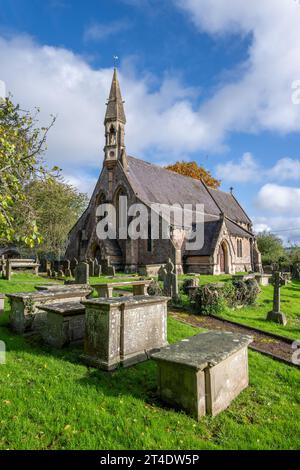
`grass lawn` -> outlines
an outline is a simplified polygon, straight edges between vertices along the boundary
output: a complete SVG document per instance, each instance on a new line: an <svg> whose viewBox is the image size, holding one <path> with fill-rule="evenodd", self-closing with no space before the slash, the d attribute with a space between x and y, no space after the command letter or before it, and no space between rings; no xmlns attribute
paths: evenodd
<svg viewBox="0 0 300 470"><path fill-rule="evenodd" d="M270 285L262 288L262 291L257 301L256 305L240 309L226 309L221 315L223 318L241 323L284 336L294 339L300 339L300 281L293 281L287 285L281 288L281 309L286 315L288 322L286 326L279 325L275 323L266 320L267 314L272 309L273 301L273 287Z"/></svg>
<svg viewBox="0 0 300 470"><path fill-rule="evenodd" d="M199 423L183 413L164 406L156 398L156 365L150 361L111 373L107 373L88 368L79 361L80 348L68 348L60 352L11 333L7 327L8 304L0 322L0 337L7 345L7 363L0 366L0 449L298 449L300 440L300 371L254 352L249 352L250 386L232 404L229 409L214 418L204 417ZM10 282L0 280L0 292L6 292L32 290L36 280L32 275L18 275ZM170 343L194 334L200 331L169 318L168 333Z"/></svg>

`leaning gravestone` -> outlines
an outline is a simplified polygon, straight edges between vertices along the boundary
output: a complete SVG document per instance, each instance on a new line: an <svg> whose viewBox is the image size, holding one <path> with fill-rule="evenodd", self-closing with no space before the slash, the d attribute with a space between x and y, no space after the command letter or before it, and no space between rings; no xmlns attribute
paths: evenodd
<svg viewBox="0 0 300 470"><path fill-rule="evenodd" d="M287 322L285 314L280 311L280 292L281 286L285 285L285 280L281 274L281 273L277 271L273 275L274 294L273 295L273 310L269 312L267 316L267 320L272 321L286 326Z"/></svg>
<svg viewBox="0 0 300 470"><path fill-rule="evenodd" d="M88 284L89 282L89 266L88 264L84 262L80 262L75 269L75 284Z"/></svg>

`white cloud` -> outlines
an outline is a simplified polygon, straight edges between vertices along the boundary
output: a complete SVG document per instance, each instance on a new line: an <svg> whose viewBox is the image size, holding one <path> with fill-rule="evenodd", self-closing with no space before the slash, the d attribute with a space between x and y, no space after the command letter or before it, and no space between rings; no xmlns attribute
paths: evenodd
<svg viewBox="0 0 300 470"><path fill-rule="evenodd" d="M248 56L240 68L240 78L228 83L223 84L211 99L201 108L201 113L208 121L212 125L214 142L222 142L228 132L232 131L255 132L266 129L282 133L300 131L300 107L292 104L292 84L300 78L300 27L300 5L292 0L253 0L249 1L233 0L174 0L177 5L188 13L198 29L218 38L223 35L231 35L235 33L252 36L251 44L248 51Z"/></svg>
<svg viewBox="0 0 300 470"><path fill-rule="evenodd" d="M84 36L84 41L97 41L105 39L111 36L128 30L131 26L130 22L126 19L117 20L109 23L99 23L95 22L91 24L85 29Z"/></svg>
<svg viewBox="0 0 300 470"><path fill-rule="evenodd" d="M259 165L255 160L251 153L245 153L242 157L240 162L227 161L226 163L217 165L216 170L216 177L222 180L230 181L235 182L247 182L257 178Z"/></svg>
<svg viewBox="0 0 300 470"><path fill-rule="evenodd" d="M300 197L300 188L282 186L275 184L268 183L263 186L260 190L257 196L256 201L256 205L259 209L279 214L300 214L300 207L299 203Z"/></svg>
<svg viewBox="0 0 300 470"><path fill-rule="evenodd" d="M263 168L253 156L250 152L246 152L239 161L229 161L217 165L215 170L216 176L222 180L226 181L243 183L254 181L257 183L263 179L270 182L275 181L293 181L300 180L300 160L290 158L286 157L278 160L273 167L267 168Z"/></svg>
<svg viewBox="0 0 300 470"><path fill-rule="evenodd" d="M300 217L293 217L277 216L271 217L262 216L253 218L254 228L255 233L259 233L264 231L268 231L273 233L281 238L286 246L289 242L296 243L300 243Z"/></svg>
<svg viewBox="0 0 300 470"><path fill-rule="evenodd" d="M269 175L270 179L281 181L296 180L300 180L300 160L289 158L288 157L278 160L274 167L270 170Z"/></svg>
<svg viewBox="0 0 300 470"><path fill-rule="evenodd" d="M91 174L79 173L75 172L74 174L64 174L64 181L65 181L78 189L80 192L85 193L90 197L91 196L97 181L97 178L90 175Z"/></svg>
<svg viewBox="0 0 300 470"><path fill-rule="evenodd" d="M15 101L21 103L23 108L31 109L35 106L40 107L43 125L50 121L50 114L58 115L56 124L49 134L47 159L50 164L58 164L68 175L73 174L81 168L84 174L92 168L100 169L102 165L104 140L104 129L103 122L105 111L105 105L109 92L112 75L112 69L94 69L81 57L66 49L39 45L29 38L23 36L10 39L0 38L0 47L1 79L6 81L7 91L12 92ZM157 161L162 159L170 161L180 155L197 150L205 138L206 129L192 105L194 90L183 86L178 80L166 76L155 93L150 91L150 83L147 76L136 76L130 67L124 67L119 74L127 118L126 141L128 153L142 157L151 149Z"/></svg>
<svg viewBox="0 0 300 470"><path fill-rule="evenodd" d="M0 82L0 98L2 98L2 99L6 97L6 90L5 81L4 83L1 79Z"/></svg>

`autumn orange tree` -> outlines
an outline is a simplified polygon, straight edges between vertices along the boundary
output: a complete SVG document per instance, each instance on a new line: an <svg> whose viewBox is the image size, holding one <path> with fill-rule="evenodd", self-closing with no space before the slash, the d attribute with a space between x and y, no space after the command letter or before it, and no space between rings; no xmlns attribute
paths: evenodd
<svg viewBox="0 0 300 470"><path fill-rule="evenodd" d="M166 169L177 173L182 175L201 180L208 186L215 189L219 187L221 182L213 177L209 171L198 165L195 161L193 162L178 161L174 164L169 165L165 167Z"/></svg>

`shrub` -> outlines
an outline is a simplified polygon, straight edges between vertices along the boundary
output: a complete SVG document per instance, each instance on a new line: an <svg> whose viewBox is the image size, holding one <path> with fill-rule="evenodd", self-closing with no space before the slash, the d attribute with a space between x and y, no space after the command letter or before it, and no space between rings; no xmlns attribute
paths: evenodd
<svg viewBox="0 0 300 470"><path fill-rule="evenodd" d="M260 292L259 285L255 279L250 279L243 281L239 280L232 282L235 289L236 305L251 305L255 303L257 297Z"/></svg>
<svg viewBox="0 0 300 470"><path fill-rule="evenodd" d="M238 280L231 282L212 284L208 284L198 287L191 300L192 304L196 311L204 315L217 314L223 311L227 306L231 307L254 304L260 291L258 284L255 279L249 279L245 281Z"/></svg>
<svg viewBox="0 0 300 470"><path fill-rule="evenodd" d="M192 298L192 302L195 309L200 313L204 315L207 315L219 313L223 310L225 305L225 301L223 293L223 288L215 284L206 284L206 285L198 287Z"/></svg>

